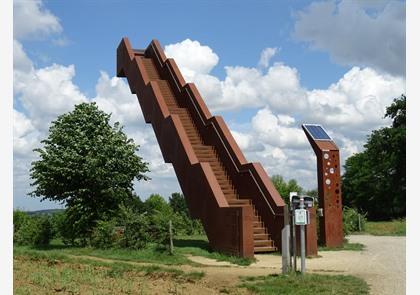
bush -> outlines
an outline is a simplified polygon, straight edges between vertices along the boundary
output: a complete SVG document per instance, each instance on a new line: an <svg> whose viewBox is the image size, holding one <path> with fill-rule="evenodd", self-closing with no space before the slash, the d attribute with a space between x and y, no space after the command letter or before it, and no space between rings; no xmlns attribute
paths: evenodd
<svg viewBox="0 0 420 295"><path fill-rule="evenodd" d="M167 245L169 238L169 222L170 214L169 216L156 210L151 210L154 212L145 212L140 214L125 206L121 206L120 220L124 230L122 237L117 242L120 247L124 247L136 249L140 249L146 247L147 244L154 243L161 245Z"/></svg>
<svg viewBox="0 0 420 295"><path fill-rule="evenodd" d="M52 237L55 238L61 238L63 237L62 232L65 227L66 222L66 215L65 211L60 211L62 212L59 212L52 214L50 221L51 221L52 231Z"/></svg>
<svg viewBox="0 0 420 295"><path fill-rule="evenodd" d="M60 237L65 245L80 246L86 246L88 243L90 237L88 235L85 231L82 232L80 231L81 225L84 221L84 219L77 215L74 215L72 208L68 208L63 212L54 214L54 217L52 218L53 232L55 236Z"/></svg>
<svg viewBox="0 0 420 295"><path fill-rule="evenodd" d="M91 246L93 246L99 248L111 248L117 240L118 239L118 235L116 233L116 224L115 220L103 221L102 220L97 222L97 224L93 230L92 235L91 242Z"/></svg>
<svg viewBox="0 0 420 295"><path fill-rule="evenodd" d="M44 246L48 245L52 237L52 228L49 216L42 215L38 216L29 217L21 224L19 228L16 232L14 236L14 242L19 245L40 246Z"/></svg>
<svg viewBox="0 0 420 295"><path fill-rule="evenodd" d="M343 225L344 235L348 235L352 232L363 231L365 230L366 218L366 214L363 214L357 211L356 209L348 207L344 207L343 212ZM359 226L359 215L360 217L360 229Z"/></svg>
<svg viewBox="0 0 420 295"><path fill-rule="evenodd" d="M14 210L13 213L13 224L14 234L19 231L19 230L24 223L29 219L29 216L25 212L18 210Z"/></svg>

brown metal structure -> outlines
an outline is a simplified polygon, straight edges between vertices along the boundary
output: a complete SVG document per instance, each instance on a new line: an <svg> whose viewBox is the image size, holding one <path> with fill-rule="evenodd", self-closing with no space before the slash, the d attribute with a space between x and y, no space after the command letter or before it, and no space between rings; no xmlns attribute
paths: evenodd
<svg viewBox="0 0 420 295"><path fill-rule="evenodd" d="M275 251L281 247L281 231L283 227L284 201L276 190L267 174L259 163L248 163L221 117L211 115L194 84L185 82L174 60L166 57L158 41L154 39L145 50L133 50L128 39L124 37L117 49L117 77L126 77L132 93L137 95L146 122L151 123L166 163L172 163L192 217L199 218L202 222L211 246L214 250L250 258L257 252Z"/></svg>
<svg viewBox="0 0 420 295"><path fill-rule="evenodd" d="M341 193L341 183L340 168L339 149L332 139L328 136L320 125L304 124L302 127L317 157L318 192L319 200L319 208L323 208L323 216L320 217L320 244L330 247L337 247L342 246L343 242L342 204ZM322 128L323 134L318 138L312 134L308 127L313 126Z"/></svg>

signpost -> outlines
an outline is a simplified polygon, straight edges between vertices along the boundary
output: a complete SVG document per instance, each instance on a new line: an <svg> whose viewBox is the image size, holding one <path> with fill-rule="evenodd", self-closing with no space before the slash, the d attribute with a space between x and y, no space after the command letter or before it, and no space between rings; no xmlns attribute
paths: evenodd
<svg viewBox="0 0 420 295"><path fill-rule="evenodd" d="M293 244L294 266L295 271L297 270L296 261L296 234L295 225L300 225L300 239L301 261L301 273L304 274L306 269L305 260L306 255L305 242L305 226L309 223L310 219L309 212L307 209L313 207L314 201L312 197L304 196L300 196L295 192L290 192L290 202L293 222L292 220Z"/></svg>

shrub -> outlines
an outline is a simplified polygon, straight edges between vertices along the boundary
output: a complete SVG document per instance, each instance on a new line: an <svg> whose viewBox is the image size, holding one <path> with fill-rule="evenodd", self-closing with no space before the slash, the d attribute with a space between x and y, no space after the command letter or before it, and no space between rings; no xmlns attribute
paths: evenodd
<svg viewBox="0 0 420 295"><path fill-rule="evenodd" d="M42 215L38 216L29 217L23 222L14 236L14 242L19 245L40 246L44 246L48 245L52 237L52 228L49 216Z"/></svg>
<svg viewBox="0 0 420 295"><path fill-rule="evenodd" d="M124 229L122 236L116 241L117 245L124 248L141 249L145 247L148 243L155 242L152 236L151 220L147 213L140 214L132 209L124 206L120 206L120 224Z"/></svg>
<svg viewBox="0 0 420 295"><path fill-rule="evenodd" d="M366 214L363 214L357 211L357 209L348 207L344 207L343 212L343 225L344 235L347 235L351 233L351 232L364 231L366 222ZM359 226L359 215L360 217L360 229Z"/></svg>
<svg viewBox="0 0 420 295"><path fill-rule="evenodd" d="M13 213L13 225L14 233L18 232L22 225L23 224L26 222L29 217L25 212L18 210L14 210Z"/></svg>
<svg viewBox="0 0 420 295"><path fill-rule="evenodd" d="M59 212L52 214L50 221L51 221L52 231L52 237L55 238L62 238L62 232L64 228L67 221L66 220L66 215L65 211L60 211L62 212Z"/></svg>
<svg viewBox="0 0 420 295"><path fill-rule="evenodd" d="M116 226L116 224L115 220L111 220L107 221L100 220L95 227L92 232L91 245L98 248L109 248L113 246L116 241L117 241L118 237L115 230Z"/></svg>

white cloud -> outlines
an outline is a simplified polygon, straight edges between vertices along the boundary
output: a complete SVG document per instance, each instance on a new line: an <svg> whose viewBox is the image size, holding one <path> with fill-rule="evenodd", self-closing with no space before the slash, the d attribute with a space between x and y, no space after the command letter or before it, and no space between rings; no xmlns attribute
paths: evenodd
<svg viewBox="0 0 420 295"><path fill-rule="evenodd" d="M256 115L252 119L252 130L254 133L254 140L268 144L278 148L291 148L298 149L307 146L307 142L304 134L299 127L290 126L291 120L284 122L285 116L275 116L271 110L266 108L258 111Z"/></svg>
<svg viewBox="0 0 420 295"><path fill-rule="evenodd" d="M387 123L382 118L385 107L397 96L405 91L405 79L381 73L370 68L353 68L340 79L325 89L308 90L301 86L298 70L278 62L264 69L238 66L225 66L226 77L222 80L210 74L212 69L217 65L218 57L210 48L195 41L185 41L164 47L168 56L174 56L182 72L195 83L212 111L223 111L258 108L250 123L243 128L236 126L231 132L249 161L260 161L270 175L281 174L287 178L295 178L306 188L316 187L316 164L315 157L300 127L302 123L321 123L341 147L342 163L352 153L359 151L369 131ZM15 97L20 100L25 112L15 111L15 189L18 195L29 190L28 170L32 159L30 150L46 137L46 125L59 114L72 110L74 104L84 101L95 101L102 110L112 113L112 120L124 123L126 133L141 145L139 154L150 163L152 181L136 183L136 191L144 198L154 191L166 195L180 190L172 166L164 162L152 128L145 124L136 96L132 95L125 81L101 72L96 84L96 95L90 99L80 91L73 81L76 71L73 65L66 66L54 64L44 68L35 68L20 44L16 40L14 53L15 59ZM197 55L194 60L189 58L195 51Z"/></svg>
<svg viewBox="0 0 420 295"><path fill-rule="evenodd" d="M41 129L46 129L50 121L60 114L70 111L75 104L88 101L86 97L72 81L75 74L75 70L73 65L66 66L54 64L51 66L34 70L28 73L23 73L15 70L16 75L20 75L23 81L16 81L15 92L15 97L18 97L24 107L31 117L35 126Z"/></svg>
<svg viewBox="0 0 420 295"><path fill-rule="evenodd" d="M14 109L13 112L13 138L14 154L19 156L26 157L31 153L33 148L34 148L38 145L39 141L38 137L39 133L33 125L30 119L23 113L19 112Z"/></svg>
<svg viewBox="0 0 420 295"><path fill-rule="evenodd" d="M340 129L348 134L358 133L359 131L364 134L370 130L374 129L388 122L382 119L386 108L391 103L394 98L405 92L405 80L401 78L379 73L372 69L368 68L362 69L354 67L341 78L338 82L333 84L327 89L323 90L317 89L308 92L308 108L312 111L305 116L311 120Z"/></svg>
<svg viewBox="0 0 420 295"><path fill-rule="evenodd" d="M296 14L297 18L294 30L294 36L298 39L309 43L312 48L327 51L336 62L346 65L367 66L396 75L405 76L406 47L405 20L405 1L324 1L322 2L315 2Z"/></svg>
<svg viewBox="0 0 420 295"><path fill-rule="evenodd" d="M316 158L301 128L301 123L317 123L322 124L340 147L342 165L351 154L361 151L365 138L372 130L388 124L389 120L383 120L384 110L394 98L405 92L405 82L404 78L384 73L368 67L362 68L354 67L336 82L325 89L306 89L301 85L298 70L278 62L264 69L238 66L225 66L226 76L224 81L208 73L194 72L189 65L187 76L196 83L211 111L228 111L254 107L259 109L253 117L250 125L246 123L243 127L233 124L232 134L249 161L260 161L269 174L281 174L288 179L295 178L307 189L316 187ZM184 50L175 50L171 53L178 56L183 60L188 58ZM184 75L185 67L180 67Z"/></svg>
<svg viewBox="0 0 420 295"><path fill-rule="evenodd" d="M123 79L115 77L110 78L106 72L101 72L96 85L96 97L93 99L97 104L100 109L108 113L112 113L112 119L126 125L133 124L144 121L142 113L138 102L136 96L132 95L127 83Z"/></svg>
<svg viewBox="0 0 420 295"><path fill-rule="evenodd" d="M172 44L165 46L164 51L167 56L175 59L178 65L182 71L184 75L187 80L191 79L195 74L208 74L212 70L219 60L218 56L214 53L210 47L201 45L198 41L194 41L187 39L179 43Z"/></svg>
<svg viewBox="0 0 420 295"><path fill-rule="evenodd" d="M258 64L260 67L267 68L269 65L271 58L277 53L278 49L276 48L272 48L268 47L270 48L265 48L261 53L260 59Z"/></svg>
<svg viewBox="0 0 420 295"><path fill-rule="evenodd" d="M13 22L14 38L19 39L40 39L54 33L62 33L62 27L58 18L45 8L41 0L13 0L14 19Z"/></svg>

